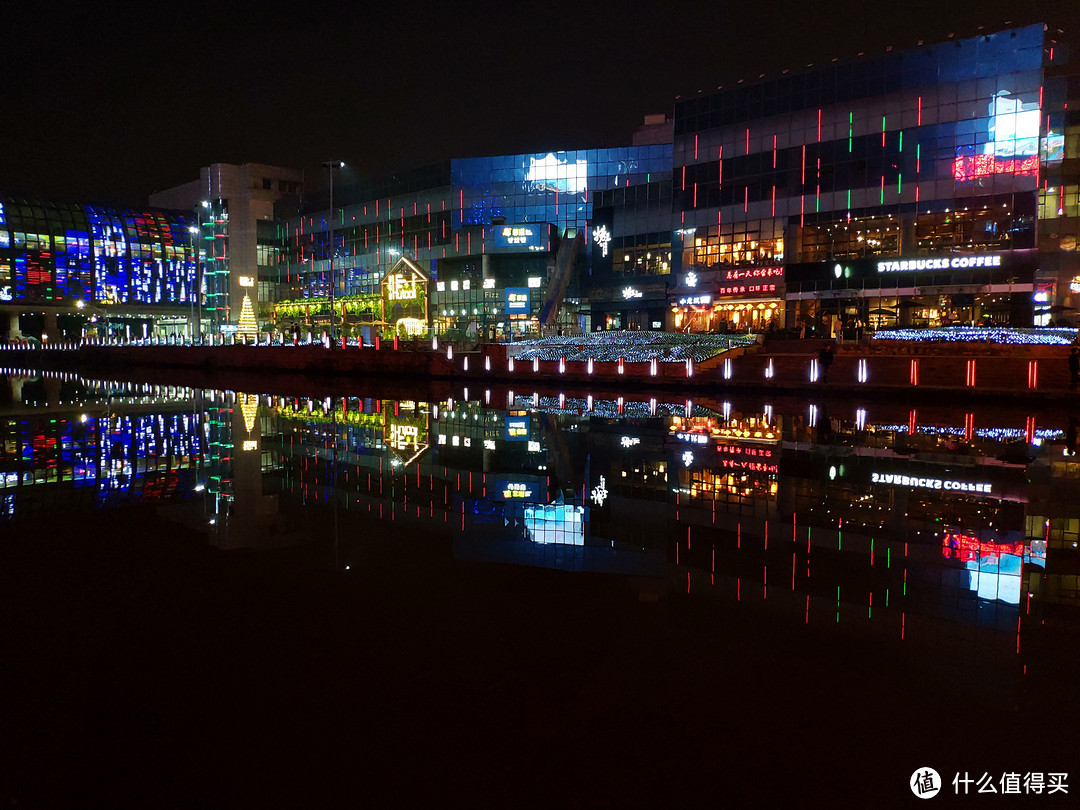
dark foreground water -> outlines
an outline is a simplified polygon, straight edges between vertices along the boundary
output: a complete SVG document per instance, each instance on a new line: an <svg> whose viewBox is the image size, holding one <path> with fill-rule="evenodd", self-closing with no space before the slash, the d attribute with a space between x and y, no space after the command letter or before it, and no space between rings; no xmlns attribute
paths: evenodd
<svg viewBox="0 0 1080 810"><path fill-rule="evenodd" d="M987 403L684 398L637 393L430 389L265 380L168 385L61 378L18 372L0 386L0 807L89 807L523 805L897 806L918 802L909 786L916 768L933 767L945 780L937 804L960 801L968 774L968 804L1069 806L1080 792L1077 714L1080 481L1076 411L1009 411ZM1040 778L1069 788L1034 793Z"/></svg>

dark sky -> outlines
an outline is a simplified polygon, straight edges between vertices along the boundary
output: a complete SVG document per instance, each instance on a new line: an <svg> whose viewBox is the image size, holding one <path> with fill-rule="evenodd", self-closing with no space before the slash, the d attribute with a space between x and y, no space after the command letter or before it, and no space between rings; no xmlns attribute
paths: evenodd
<svg viewBox="0 0 1080 810"><path fill-rule="evenodd" d="M18 3L5 5L0 33L0 191L13 194L139 205L154 191L197 178L199 167L215 162L262 162L302 168L318 178L321 161L341 157L362 174L376 175L449 157L624 144L647 112L671 112L675 96L831 59L957 37L1043 20L1080 35L1080 0L958 2L954 0L711 2L438 2L378 2L365 11L359 3L240 4L221 0L218 4Z"/></svg>

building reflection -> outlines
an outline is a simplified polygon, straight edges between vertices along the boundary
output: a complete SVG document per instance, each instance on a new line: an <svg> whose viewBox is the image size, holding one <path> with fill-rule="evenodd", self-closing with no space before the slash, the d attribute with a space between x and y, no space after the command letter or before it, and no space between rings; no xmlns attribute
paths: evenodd
<svg viewBox="0 0 1080 810"><path fill-rule="evenodd" d="M1077 602L1080 573L1080 461L1068 445L1069 415L909 408L900 403L705 401L518 395L507 391L433 402L358 396L311 398L98 383L9 375L3 406L3 519L60 499L100 510L135 500L159 502L163 515L201 527L211 543L225 548L264 547L334 537L335 565L345 569L372 538L442 537L457 558L629 575L660 591L760 608L790 621L909 641L911 636L1024 662L1025 634L1037 634L1047 610Z"/></svg>
<svg viewBox="0 0 1080 810"><path fill-rule="evenodd" d="M198 468L202 450L202 415L195 410L192 389L91 381L69 374L7 370L0 393L0 520L32 519L37 514L62 513L115 508L131 503L165 504L191 498L198 485Z"/></svg>

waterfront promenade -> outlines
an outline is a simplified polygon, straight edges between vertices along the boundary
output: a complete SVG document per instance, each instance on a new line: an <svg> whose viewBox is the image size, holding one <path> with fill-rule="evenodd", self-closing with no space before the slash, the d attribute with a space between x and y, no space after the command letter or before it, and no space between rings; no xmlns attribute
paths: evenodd
<svg viewBox="0 0 1080 810"><path fill-rule="evenodd" d="M983 342L863 341L844 344L821 339L744 341L703 359L649 356L649 351L627 347L626 356L618 359L544 359L559 353L558 347L536 351L536 344L441 344L437 341L380 341L378 346L312 344L302 345L171 345L164 343L113 345L60 343L48 347L0 344L0 367L126 374L151 369L214 373L366 377L371 376L419 381L425 379L511 386L522 391L554 387L578 390L594 387L685 389L689 392L714 392L725 389L762 389L794 392L827 389L835 393L980 396L1066 400L1076 396L1069 369L1069 346ZM828 368L821 351L832 346ZM611 357L610 344L596 355Z"/></svg>

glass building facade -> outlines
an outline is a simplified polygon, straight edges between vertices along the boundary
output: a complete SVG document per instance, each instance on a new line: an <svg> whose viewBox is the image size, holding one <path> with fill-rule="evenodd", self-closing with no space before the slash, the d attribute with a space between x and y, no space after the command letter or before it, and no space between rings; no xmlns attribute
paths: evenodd
<svg viewBox="0 0 1080 810"><path fill-rule="evenodd" d="M378 292L380 281L402 256L415 261L432 278L430 310L434 328L440 333L508 336L536 330L541 308L554 295L569 303L567 328L580 328L585 314L581 302L581 281L593 271L593 252L579 247L568 269L573 275L568 285L549 284L561 247L568 248L579 232L587 244L594 243L594 202L607 192L644 186L658 191L660 183L671 181L671 144L457 159L420 170L383 186L338 186L333 215L336 297L342 297L348 327L350 303L360 310L351 325L369 324L383 330L395 327L362 302ZM278 277L278 321L283 327L294 321L307 328L328 317L330 274L330 224L326 199L314 201L311 211L282 223L283 254Z"/></svg>
<svg viewBox="0 0 1080 810"><path fill-rule="evenodd" d="M1080 93L1076 70L1041 24L823 67L681 100L675 106L674 191L681 270L707 282L697 309L717 310L732 301L785 309L788 326L800 319L820 326L834 319L932 326L953 321L1046 322L1050 307L1069 303L1069 282L1076 273L1077 177L1067 159L1076 156L1080 124L1073 109ZM784 267L783 278L757 283L756 270ZM953 258L995 255L994 263L953 263ZM1002 278L989 278L990 267L1013 269ZM1019 251L1038 251L1033 262Z"/></svg>
<svg viewBox="0 0 1080 810"><path fill-rule="evenodd" d="M0 311L9 316L9 333L18 331L19 315L33 311L54 317L63 313L74 314L83 310L149 319L167 314L172 309L183 315L197 299L197 268L191 220L183 214L158 210L124 210L92 205L61 203L0 197Z"/></svg>

